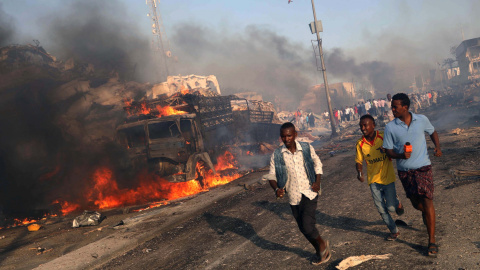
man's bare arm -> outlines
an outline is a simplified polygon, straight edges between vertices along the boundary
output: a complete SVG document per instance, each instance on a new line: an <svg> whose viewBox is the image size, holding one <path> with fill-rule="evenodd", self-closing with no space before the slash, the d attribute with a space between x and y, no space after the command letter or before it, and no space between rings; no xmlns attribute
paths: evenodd
<svg viewBox="0 0 480 270"><path fill-rule="evenodd" d="M278 197L282 198L284 196L285 192L286 191L282 188L279 188L277 184L277 181L273 180L269 180L270 187L271 186L274 190L277 198Z"/></svg>
<svg viewBox="0 0 480 270"><path fill-rule="evenodd" d="M363 165L359 163L356 163L357 177L357 178L360 182L364 182L364 177L362 173L363 167Z"/></svg>
<svg viewBox="0 0 480 270"><path fill-rule="evenodd" d="M388 157L392 158L393 159L406 159L410 157L410 154L407 158L405 154L406 153L400 153L402 154L395 153L393 149L385 149L385 151Z"/></svg>
<svg viewBox="0 0 480 270"><path fill-rule="evenodd" d="M321 180L321 174L316 174L316 181L313 183L311 187L314 192L319 192L320 188Z"/></svg>
<svg viewBox="0 0 480 270"><path fill-rule="evenodd" d="M438 157L442 156L442 152L440 146L439 137L437 131L434 131L430 136L431 139L435 146L434 152L436 153L434 155Z"/></svg>

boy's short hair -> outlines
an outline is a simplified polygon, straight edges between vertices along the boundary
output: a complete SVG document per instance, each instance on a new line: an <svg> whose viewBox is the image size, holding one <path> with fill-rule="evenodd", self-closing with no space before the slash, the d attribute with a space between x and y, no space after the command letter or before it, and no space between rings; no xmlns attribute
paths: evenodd
<svg viewBox="0 0 480 270"><path fill-rule="evenodd" d="M392 97L392 101L395 100L400 100L402 105L403 106L407 106L408 109L410 105L410 100L407 94L403 93L397 93Z"/></svg>
<svg viewBox="0 0 480 270"><path fill-rule="evenodd" d="M293 128L295 131L295 125L293 123L289 122L285 122L280 128L280 133L283 130L290 128Z"/></svg>
<svg viewBox="0 0 480 270"><path fill-rule="evenodd" d="M375 120L371 115L367 114L366 114L362 116L361 117L359 121L362 121L364 119L369 119L374 123L372 124L376 125Z"/></svg>

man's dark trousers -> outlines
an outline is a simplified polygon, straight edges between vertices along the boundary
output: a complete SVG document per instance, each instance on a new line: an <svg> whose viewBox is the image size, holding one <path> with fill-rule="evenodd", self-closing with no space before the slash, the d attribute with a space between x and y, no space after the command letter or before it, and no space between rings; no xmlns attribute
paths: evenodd
<svg viewBox="0 0 480 270"><path fill-rule="evenodd" d="M299 205L291 205L292 213L297 223L300 230L309 241L315 240L319 236L319 232L316 228L316 221L315 214L317 207L318 195L312 200L302 194L302 198Z"/></svg>

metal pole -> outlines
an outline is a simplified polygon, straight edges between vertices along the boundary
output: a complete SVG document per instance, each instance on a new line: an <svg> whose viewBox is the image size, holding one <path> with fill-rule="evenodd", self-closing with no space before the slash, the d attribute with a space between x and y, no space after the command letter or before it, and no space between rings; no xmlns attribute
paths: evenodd
<svg viewBox="0 0 480 270"><path fill-rule="evenodd" d="M322 46L322 42L320 38L319 32L317 30L317 21L315 9L314 0L311 0L313 12L315 32L316 32L318 45L322 68L324 82L326 95L330 118L331 125L331 129L332 131L331 136L337 136L337 134L334 122L334 117L332 109L330 95L325 66L324 62Z"/></svg>

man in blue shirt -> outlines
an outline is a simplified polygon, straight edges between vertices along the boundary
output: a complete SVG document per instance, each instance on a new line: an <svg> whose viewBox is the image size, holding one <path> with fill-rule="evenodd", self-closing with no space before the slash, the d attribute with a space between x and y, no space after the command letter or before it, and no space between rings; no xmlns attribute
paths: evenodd
<svg viewBox="0 0 480 270"><path fill-rule="evenodd" d="M428 155L426 142L424 132L428 133L435 146L434 152L437 157L442 156L438 135L434 128L426 116L409 112L410 101L407 95L403 93L398 93L392 97L391 108L395 119L387 124L385 129L383 147L390 158L396 159L398 174L407 195L415 209L420 210L429 235L428 252L428 256L436 256L438 252L438 247L435 241L435 211L433 203L433 193L434 189L431 163ZM412 147L412 152L404 152L404 146L408 141Z"/></svg>

